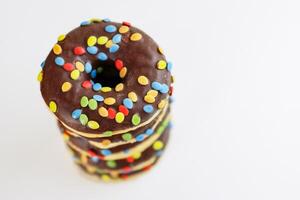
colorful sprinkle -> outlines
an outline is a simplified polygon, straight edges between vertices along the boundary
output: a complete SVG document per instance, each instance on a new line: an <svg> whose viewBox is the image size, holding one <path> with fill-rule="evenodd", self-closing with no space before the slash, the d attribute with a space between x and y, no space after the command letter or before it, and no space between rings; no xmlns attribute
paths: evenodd
<svg viewBox="0 0 300 200"><path fill-rule="evenodd" d="M107 117L108 116L108 112L106 108L104 107L100 107L98 110L99 115L103 117Z"/></svg>
<svg viewBox="0 0 300 200"><path fill-rule="evenodd" d="M93 90L96 91L100 91L102 87L103 86L99 83L95 83L93 86Z"/></svg>
<svg viewBox="0 0 300 200"><path fill-rule="evenodd" d="M123 105L119 105L119 108L118 108L120 112L122 112L126 117L129 113L129 110Z"/></svg>
<svg viewBox="0 0 300 200"><path fill-rule="evenodd" d="M56 65L61 66L65 65L64 64L64 59L61 57L56 57L55 60Z"/></svg>
<svg viewBox="0 0 300 200"><path fill-rule="evenodd" d="M79 119L80 115L82 114L82 110L80 109L75 109L72 113L72 118L75 119Z"/></svg>
<svg viewBox="0 0 300 200"><path fill-rule="evenodd" d="M96 44L97 40L98 39L94 36L90 36L87 41L87 45L90 46L94 46Z"/></svg>
<svg viewBox="0 0 300 200"><path fill-rule="evenodd" d="M149 105L145 105L143 108L143 110L147 113L152 113L154 109L153 106L148 104Z"/></svg>
<svg viewBox="0 0 300 200"><path fill-rule="evenodd" d="M126 133L122 135L123 140L128 141L132 139L132 135L130 133Z"/></svg>
<svg viewBox="0 0 300 200"><path fill-rule="evenodd" d="M89 103L89 101L87 97L85 96L83 96L80 101L80 105L83 107L87 107Z"/></svg>
<svg viewBox="0 0 300 200"><path fill-rule="evenodd" d="M125 67L123 67L119 73L119 75L122 79L123 78L126 76L127 72L127 68Z"/></svg>
<svg viewBox="0 0 300 200"><path fill-rule="evenodd" d="M159 91L164 94L167 93L168 93L169 89L168 85L164 84L162 84L160 90Z"/></svg>
<svg viewBox="0 0 300 200"><path fill-rule="evenodd" d="M120 46L116 44L112 44L110 48L109 47L109 52L112 53L114 53L118 51L119 47Z"/></svg>
<svg viewBox="0 0 300 200"><path fill-rule="evenodd" d="M63 67L65 69L63 70L70 71L74 70L75 67L74 66L72 63L65 63Z"/></svg>
<svg viewBox="0 0 300 200"><path fill-rule="evenodd" d="M99 45L103 45L107 43L108 39L108 37L104 36L100 36L97 41L97 42Z"/></svg>
<svg viewBox="0 0 300 200"><path fill-rule="evenodd" d="M105 99L100 95L94 95L93 98L94 99L99 102L101 102Z"/></svg>
<svg viewBox="0 0 300 200"><path fill-rule="evenodd" d="M164 53L162 48L158 47L158 49L157 49L159 53L163 55Z"/></svg>
<svg viewBox="0 0 300 200"><path fill-rule="evenodd" d="M159 60L157 64L157 68L163 70L161 69L165 69L167 66L167 62L164 60Z"/></svg>
<svg viewBox="0 0 300 200"><path fill-rule="evenodd" d="M132 154L132 157L135 159L139 159L141 157L141 153L140 152L136 152Z"/></svg>
<svg viewBox="0 0 300 200"><path fill-rule="evenodd" d="M138 116L140 115L136 113L136 115L135 113L132 117L132 121L131 119L133 125L135 125L135 126L140 124L141 120L140 116Z"/></svg>
<svg viewBox="0 0 300 200"><path fill-rule="evenodd" d="M117 30L116 26L112 25L108 25L105 27L105 31L111 33L115 32Z"/></svg>
<svg viewBox="0 0 300 200"><path fill-rule="evenodd" d="M92 87L92 85L91 81L87 80L87 81L82 82L82 84L81 84L83 88L84 88L88 89Z"/></svg>
<svg viewBox="0 0 300 200"><path fill-rule="evenodd" d="M82 62L78 61L76 61L75 65L76 69L77 69L81 72L85 71L84 70L84 64Z"/></svg>
<svg viewBox="0 0 300 200"><path fill-rule="evenodd" d="M158 140L159 141L154 142L153 146L152 146L154 150L161 150L164 146L163 142Z"/></svg>
<svg viewBox="0 0 300 200"><path fill-rule="evenodd" d="M73 49L73 53L76 55L81 55L85 54L85 49L84 48L79 46L80 47L76 47Z"/></svg>
<svg viewBox="0 0 300 200"><path fill-rule="evenodd" d="M123 113L122 112L118 112L115 117L115 121L118 123L122 123L123 122L125 117Z"/></svg>
<svg viewBox="0 0 300 200"><path fill-rule="evenodd" d="M107 92L113 91L112 90L112 88L110 87L103 87L102 86L101 91L106 93Z"/></svg>
<svg viewBox="0 0 300 200"><path fill-rule="evenodd" d="M124 84L122 83L120 83L116 85L115 90L117 92L119 92L123 90L124 88Z"/></svg>
<svg viewBox="0 0 300 200"><path fill-rule="evenodd" d="M152 95L150 96L156 97L158 95L158 91L154 90L149 90L147 93L147 95Z"/></svg>
<svg viewBox="0 0 300 200"><path fill-rule="evenodd" d="M94 99L90 99L88 102L88 107L92 110L96 110L98 105L96 100Z"/></svg>
<svg viewBox="0 0 300 200"><path fill-rule="evenodd" d="M84 21L80 23L80 26L86 26L90 24L92 22L88 21Z"/></svg>
<svg viewBox="0 0 300 200"><path fill-rule="evenodd" d="M50 101L49 103L49 107L50 111L54 113L57 112L57 105L54 101Z"/></svg>
<svg viewBox="0 0 300 200"><path fill-rule="evenodd" d="M123 21L122 24L129 27L131 26L131 23L129 22Z"/></svg>
<svg viewBox="0 0 300 200"><path fill-rule="evenodd" d="M148 103L154 103L155 102L155 98L154 97L150 95L146 95L144 98L144 101Z"/></svg>
<svg viewBox="0 0 300 200"><path fill-rule="evenodd" d="M142 37L143 36L139 33L134 33L130 36L130 40L133 41L139 41Z"/></svg>
<svg viewBox="0 0 300 200"><path fill-rule="evenodd" d="M147 77L142 75L143 76L139 76L138 79L138 83L141 85L148 85L149 83L149 81Z"/></svg>
<svg viewBox="0 0 300 200"><path fill-rule="evenodd" d="M101 175L101 177L102 181L107 182L108 182L112 179L108 176L110 175L105 174Z"/></svg>
<svg viewBox="0 0 300 200"><path fill-rule="evenodd" d="M172 62L167 62L167 69L170 73L172 70L173 66Z"/></svg>
<svg viewBox="0 0 300 200"><path fill-rule="evenodd" d="M131 91L133 92L129 92L128 95L128 96L133 102L137 102L138 98L135 92Z"/></svg>
<svg viewBox="0 0 300 200"><path fill-rule="evenodd" d="M119 29L119 32L123 34L128 32L129 31L129 27L127 26L122 25Z"/></svg>
<svg viewBox="0 0 300 200"><path fill-rule="evenodd" d="M62 34L58 36L57 41L59 42L64 40L66 36L65 34Z"/></svg>
<svg viewBox="0 0 300 200"><path fill-rule="evenodd" d="M122 60L118 59L116 59L114 63L116 68L116 69L121 70L124 65Z"/></svg>
<svg viewBox="0 0 300 200"><path fill-rule="evenodd" d="M148 128L145 132L145 134L150 135L152 135L154 132L154 130L150 128Z"/></svg>
<svg viewBox="0 0 300 200"><path fill-rule="evenodd" d="M45 61L43 61L40 65L41 68L43 69L45 65Z"/></svg>
<svg viewBox="0 0 300 200"><path fill-rule="evenodd" d="M132 109L133 107L133 103L131 99L129 98L125 98L123 101L124 106L129 109Z"/></svg>
<svg viewBox="0 0 300 200"><path fill-rule="evenodd" d="M73 85L69 82L65 82L63 83L61 88L62 92L66 92L70 90L72 86Z"/></svg>
<svg viewBox="0 0 300 200"><path fill-rule="evenodd" d="M96 78L97 74L97 70L95 69L94 68L91 72L91 78Z"/></svg>
<svg viewBox="0 0 300 200"><path fill-rule="evenodd" d="M158 92L161 88L162 87L160 83L155 81L153 82L152 82L151 86L154 90L158 90Z"/></svg>
<svg viewBox="0 0 300 200"><path fill-rule="evenodd" d="M159 110L160 109L164 108L165 104L166 106L167 100L161 100L159 104L158 105Z"/></svg>
<svg viewBox="0 0 300 200"><path fill-rule="evenodd" d="M143 141L145 138L144 134L140 134L136 137L136 141L139 142Z"/></svg>
<svg viewBox="0 0 300 200"><path fill-rule="evenodd" d="M121 34L118 34L114 35L112 39L113 43L120 43L122 39L122 35Z"/></svg>
<svg viewBox="0 0 300 200"><path fill-rule="evenodd" d="M80 75L80 71L76 69L72 71L70 75L73 80L77 80L78 79Z"/></svg>
<svg viewBox="0 0 300 200"><path fill-rule="evenodd" d="M104 99L104 103L107 105L111 105L115 104L116 101L115 98L111 97L108 97Z"/></svg>
<svg viewBox="0 0 300 200"><path fill-rule="evenodd" d="M88 47L87 48L87 52L92 55L93 55L97 54L98 50L99 49L95 46L90 46Z"/></svg>
<svg viewBox="0 0 300 200"><path fill-rule="evenodd" d="M104 61L108 59L107 55L105 53L101 52L97 55L97 58L102 61Z"/></svg>
<svg viewBox="0 0 300 200"><path fill-rule="evenodd" d="M86 125L88 123L88 119L87 115L83 114L81 114L79 118L79 122L80 121L82 125Z"/></svg>
<svg viewBox="0 0 300 200"><path fill-rule="evenodd" d="M114 160L110 160L106 162L106 165L110 168L115 168L117 165L115 161Z"/></svg>
<svg viewBox="0 0 300 200"><path fill-rule="evenodd" d="M98 122L94 121L88 121L87 126L92 129L98 129L100 126Z"/></svg>
<svg viewBox="0 0 300 200"><path fill-rule="evenodd" d="M61 46L59 44L55 44L53 47L53 50L54 54L58 55L61 54L62 50Z"/></svg>
<svg viewBox="0 0 300 200"><path fill-rule="evenodd" d="M102 149L101 152L104 156L107 156L111 154L111 151L107 149Z"/></svg>
<svg viewBox="0 0 300 200"><path fill-rule="evenodd" d="M112 40L108 40L106 44L105 45L106 48L110 48L113 44Z"/></svg>
<svg viewBox="0 0 300 200"><path fill-rule="evenodd" d="M87 62L85 65L85 71L86 73L90 73L92 70L92 66L90 62Z"/></svg>
<svg viewBox="0 0 300 200"><path fill-rule="evenodd" d="M110 119L114 119L116 114L116 112L113 108L109 108L108 111L108 118Z"/></svg>
<svg viewBox="0 0 300 200"><path fill-rule="evenodd" d="M37 79L40 83L41 82L43 78L43 71L40 71L38 74Z"/></svg>
<svg viewBox="0 0 300 200"><path fill-rule="evenodd" d="M111 131L107 131L103 132L103 135L107 137L108 137L112 136L113 132Z"/></svg>

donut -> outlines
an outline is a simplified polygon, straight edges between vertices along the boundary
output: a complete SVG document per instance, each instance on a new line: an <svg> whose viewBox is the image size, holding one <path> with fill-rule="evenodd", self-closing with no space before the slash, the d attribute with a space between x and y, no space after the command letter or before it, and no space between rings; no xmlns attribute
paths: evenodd
<svg viewBox="0 0 300 200"><path fill-rule="evenodd" d="M80 157L79 165L86 170L106 179L118 179L122 177L126 177L141 171L141 168L136 167L152 158L154 164L163 148L151 148L155 144L165 147L168 139L170 122L170 106L174 79L171 73L172 63L166 60L162 50L153 39L141 30L126 22L119 23L113 22L108 19L91 19L82 23L78 27L66 34L60 35L46 59L41 65L42 69L38 75L42 97L47 105L58 121L58 125L65 139L66 144L76 159ZM140 158L136 160L132 159L134 154L141 154ZM124 167L131 170L121 171Z"/></svg>

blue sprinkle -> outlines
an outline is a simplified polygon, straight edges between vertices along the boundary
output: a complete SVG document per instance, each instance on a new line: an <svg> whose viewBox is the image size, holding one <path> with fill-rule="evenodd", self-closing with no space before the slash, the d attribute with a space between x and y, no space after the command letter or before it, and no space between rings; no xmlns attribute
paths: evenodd
<svg viewBox="0 0 300 200"><path fill-rule="evenodd" d="M60 66L63 66L64 64L64 59L61 57L56 57L55 59L55 63Z"/></svg>
<svg viewBox="0 0 300 200"><path fill-rule="evenodd" d="M91 74L91 78L96 78L97 74L97 72L95 68L94 70L92 70Z"/></svg>
<svg viewBox="0 0 300 200"><path fill-rule="evenodd" d="M103 19L104 22L108 22L112 21L108 18Z"/></svg>
<svg viewBox="0 0 300 200"><path fill-rule="evenodd" d="M101 102L105 99L100 95L94 95L93 98L94 99L99 102Z"/></svg>
<svg viewBox="0 0 300 200"><path fill-rule="evenodd" d="M105 53L101 52L97 55L97 58L102 61L104 61L108 59L107 55Z"/></svg>
<svg viewBox="0 0 300 200"><path fill-rule="evenodd" d="M86 73L90 73L92 70L92 66L90 62L87 62L85 65L85 71Z"/></svg>
<svg viewBox="0 0 300 200"><path fill-rule="evenodd" d="M81 109L75 109L72 113L72 118L75 119L79 119L80 115L81 115L82 111Z"/></svg>
<svg viewBox="0 0 300 200"><path fill-rule="evenodd" d="M98 52L98 48L95 46L91 46L87 47L88 54L89 53L91 54L94 55Z"/></svg>
<svg viewBox="0 0 300 200"><path fill-rule="evenodd" d="M162 151L160 150L156 152L156 156L158 156L158 157L162 155Z"/></svg>
<svg viewBox="0 0 300 200"><path fill-rule="evenodd" d="M126 97L123 101L124 106L129 109L132 109L133 107L133 103L131 99L127 98Z"/></svg>
<svg viewBox="0 0 300 200"><path fill-rule="evenodd" d="M145 134L150 135L152 135L154 132L154 130L150 128L148 128L145 132Z"/></svg>
<svg viewBox="0 0 300 200"><path fill-rule="evenodd" d="M162 84L160 90L159 91L164 94L167 93L168 93L169 89L169 88L166 84Z"/></svg>
<svg viewBox="0 0 300 200"><path fill-rule="evenodd" d="M111 151L107 149L103 149L102 151L101 149L101 153L105 156L107 156L111 154Z"/></svg>
<svg viewBox="0 0 300 200"><path fill-rule="evenodd" d="M117 29L114 25L108 25L105 27L105 31L111 33L115 32Z"/></svg>
<svg viewBox="0 0 300 200"><path fill-rule="evenodd" d="M90 24L90 21L85 21L81 22L80 26L85 26Z"/></svg>
<svg viewBox="0 0 300 200"><path fill-rule="evenodd" d="M153 83L152 81L151 87L154 89L159 91L160 90L161 90L162 85L158 82L154 81Z"/></svg>
<svg viewBox="0 0 300 200"><path fill-rule="evenodd" d="M144 136L143 134L139 134L136 138L136 141L139 142L143 141L145 137Z"/></svg>
<svg viewBox="0 0 300 200"><path fill-rule="evenodd" d="M170 71L171 71L173 66L172 62L167 62L167 70Z"/></svg>
<svg viewBox="0 0 300 200"><path fill-rule="evenodd" d="M43 70L45 63L45 61L43 61L40 65L40 66Z"/></svg>
<svg viewBox="0 0 300 200"><path fill-rule="evenodd" d="M153 111L154 110L152 105L148 104L144 106L143 109L146 113L152 113Z"/></svg>
<svg viewBox="0 0 300 200"><path fill-rule="evenodd" d="M122 36L121 34L117 34L113 36L112 41L113 43L117 43L121 42Z"/></svg>
<svg viewBox="0 0 300 200"><path fill-rule="evenodd" d="M93 86L93 90L96 91L100 91L100 90L102 87L103 86L99 83L95 83Z"/></svg>
<svg viewBox="0 0 300 200"><path fill-rule="evenodd" d="M113 44L109 49L110 54L111 53L116 53L114 52L118 51L119 47L119 45L115 44Z"/></svg>
<svg viewBox="0 0 300 200"><path fill-rule="evenodd" d="M100 159L96 156L92 156L94 157L91 157L92 162L97 163L99 160Z"/></svg>

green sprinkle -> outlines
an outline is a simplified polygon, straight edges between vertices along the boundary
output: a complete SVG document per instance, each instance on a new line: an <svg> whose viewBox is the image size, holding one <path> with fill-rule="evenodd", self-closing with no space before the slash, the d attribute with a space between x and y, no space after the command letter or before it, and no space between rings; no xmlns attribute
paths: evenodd
<svg viewBox="0 0 300 200"><path fill-rule="evenodd" d="M80 101L80 105L83 107L87 107L89 103L89 101L87 97L85 96L83 96Z"/></svg>
<svg viewBox="0 0 300 200"><path fill-rule="evenodd" d="M88 105L91 110L96 110L98 105L97 106L97 101L95 99L91 99L88 101Z"/></svg>
<svg viewBox="0 0 300 200"><path fill-rule="evenodd" d="M116 162L112 160L110 160L106 162L106 165L111 168L115 168L116 166Z"/></svg>
<svg viewBox="0 0 300 200"><path fill-rule="evenodd" d="M102 133L104 134L103 135L108 137L111 136L112 136L112 131L106 131Z"/></svg>
<svg viewBox="0 0 300 200"><path fill-rule="evenodd" d="M83 114L81 114L79 118L80 121L82 125L86 125L88 121L88 119L87 115Z"/></svg>
<svg viewBox="0 0 300 200"><path fill-rule="evenodd" d="M157 134L162 134L165 129L165 127L161 126L157 129Z"/></svg>
<svg viewBox="0 0 300 200"><path fill-rule="evenodd" d="M128 141L132 139L132 135L130 133L126 133L122 135L123 140Z"/></svg>
<svg viewBox="0 0 300 200"><path fill-rule="evenodd" d="M136 125L140 124L141 120L140 116L136 113L137 114L134 114L131 121L132 121L132 124L136 126Z"/></svg>

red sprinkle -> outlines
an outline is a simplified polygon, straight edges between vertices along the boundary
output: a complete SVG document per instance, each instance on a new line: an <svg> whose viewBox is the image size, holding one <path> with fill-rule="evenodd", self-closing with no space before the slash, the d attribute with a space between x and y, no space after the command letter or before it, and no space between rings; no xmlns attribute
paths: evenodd
<svg viewBox="0 0 300 200"><path fill-rule="evenodd" d="M86 52L84 48L79 46L80 47L75 47L74 50L73 49L75 55L82 55L86 53L84 52Z"/></svg>
<svg viewBox="0 0 300 200"><path fill-rule="evenodd" d="M119 108L120 113L121 111L126 117L129 113L129 111L124 105L120 105Z"/></svg>
<svg viewBox="0 0 300 200"><path fill-rule="evenodd" d="M131 23L127 22L126 23L125 21L121 23L124 25L130 27L131 25Z"/></svg>
<svg viewBox="0 0 300 200"><path fill-rule="evenodd" d="M82 87L87 89L92 87L92 83L88 80L89 81L85 81L82 83Z"/></svg>
<svg viewBox="0 0 300 200"><path fill-rule="evenodd" d="M173 92L173 86L170 86L169 91L169 95L172 96Z"/></svg>
<svg viewBox="0 0 300 200"><path fill-rule="evenodd" d="M126 172L124 173L129 172L131 171L131 168L128 166L126 166L121 169L124 171Z"/></svg>
<svg viewBox="0 0 300 200"><path fill-rule="evenodd" d="M118 59L116 59L115 62L115 66L118 70L122 70L121 69L124 65L122 60Z"/></svg>
<svg viewBox="0 0 300 200"><path fill-rule="evenodd" d="M63 67L66 71L72 71L74 69L74 65L71 63L65 63Z"/></svg>
<svg viewBox="0 0 300 200"><path fill-rule="evenodd" d="M145 167L144 166L143 171L149 171L147 170L151 169L152 165L150 165Z"/></svg>
<svg viewBox="0 0 300 200"><path fill-rule="evenodd" d="M112 108L108 108L108 118L110 119L114 119L116 114L116 111Z"/></svg>
<svg viewBox="0 0 300 200"><path fill-rule="evenodd" d="M130 156L130 157L127 158L127 162L129 163L133 163L134 162L134 158Z"/></svg>
<svg viewBox="0 0 300 200"><path fill-rule="evenodd" d="M88 150L87 153L92 157L97 156L95 152L92 150Z"/></svg>
<svg viewBox="0 0 300 200"><path fill-rule="evenodd" d="M126 179L128 178L128 175L121 175L121 178L125 180Z"/></svg>

